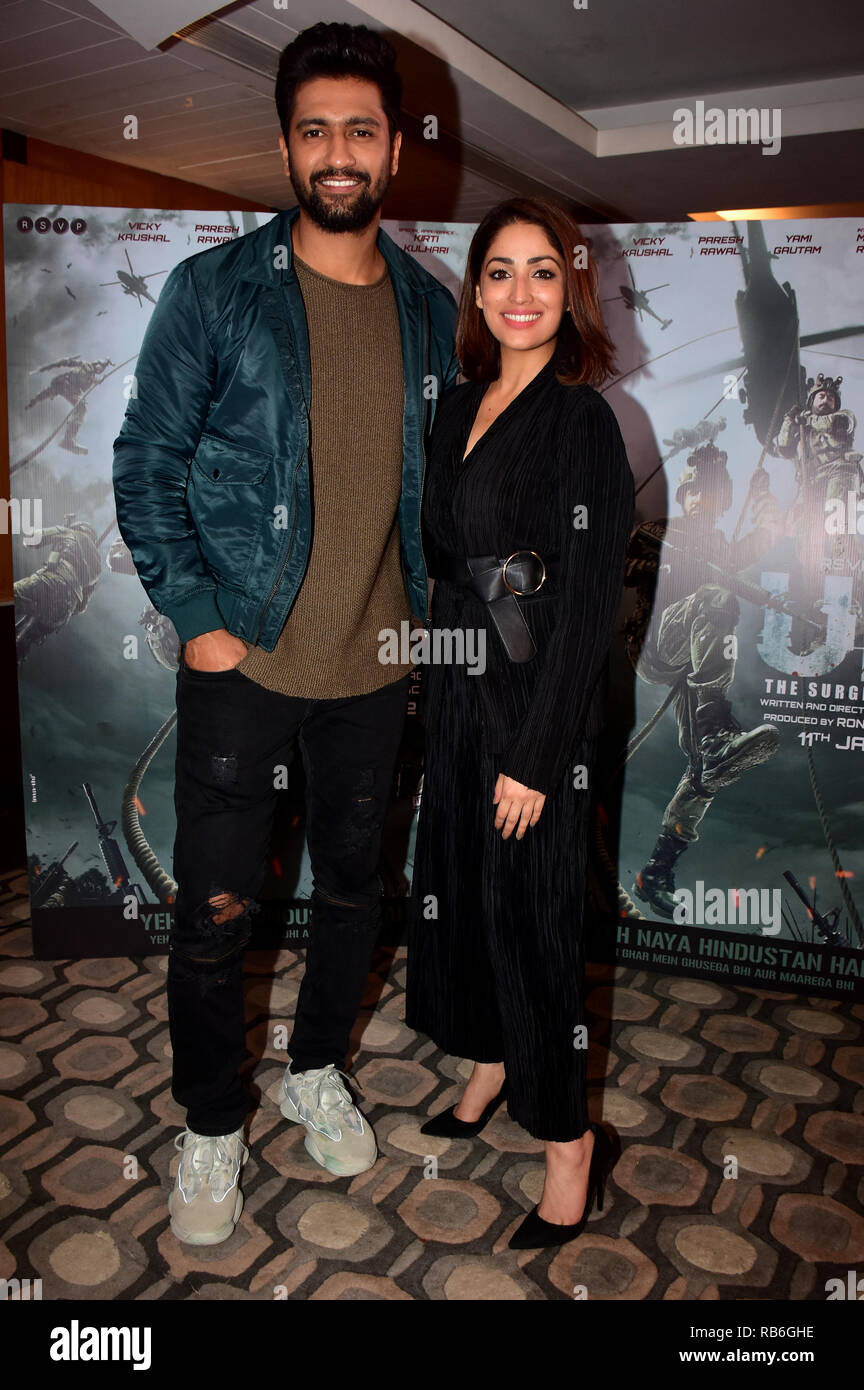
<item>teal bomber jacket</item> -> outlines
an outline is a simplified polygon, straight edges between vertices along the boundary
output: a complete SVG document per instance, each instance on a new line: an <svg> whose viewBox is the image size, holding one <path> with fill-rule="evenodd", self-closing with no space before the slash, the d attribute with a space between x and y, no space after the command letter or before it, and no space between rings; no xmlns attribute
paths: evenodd
<svg viewBox="0 0 864 1390"><path fill-rule="evenodd" d="M305 310L293 263L291 227L299 212L292 208L251 233L184 259L170 272L147 327L138 358L134 386L114 449L113 476L118 525L151 603L174 623L181 642L222 626L244 641L272 650L299 591L307 567L313 528L309 459L310 360ZM455 303L451 293L379 229L377 245L390 270L402 337L404 384L402 484L398 513L403 570L413 613L427 619L427 576L419 527L426 448L438 395L455 383L458 372L454 343ZM347 571L333 582L351 583Z"/></svg>

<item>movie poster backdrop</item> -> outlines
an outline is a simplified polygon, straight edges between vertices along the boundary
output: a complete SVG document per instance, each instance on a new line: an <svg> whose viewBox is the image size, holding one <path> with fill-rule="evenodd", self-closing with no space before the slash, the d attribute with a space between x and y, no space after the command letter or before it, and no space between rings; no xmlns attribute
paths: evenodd
<svg viewBox="0 0 864 1390"><path fill-rule="evenodd" d="M589 912L591 956L703 978L846 998L861 993L864 760L864 495L856 414L864 400L864 228L852 219L589 226L582 230L599 267L604 316L617 356L616 374L603 390L619 420L637 485L637 512L610 664L608 722L597 786ZM30 881L36 955L71 957L166 951L175 885L172 876L175 631L148 602L117 528L111 484L112 449L135 378L136 353L165 274L181 259L260 227L273 214L4 205L11 481L4 522L13 533L18 670ZM311 872L303 832L302 772L289 769L258 925L295 946L308 937ZM422 775L422 727L416 711L423 665L417 669L386 829L382 874L394 924L409 888ZM472 225L384 221L385 231L459 296Z"/></svg>

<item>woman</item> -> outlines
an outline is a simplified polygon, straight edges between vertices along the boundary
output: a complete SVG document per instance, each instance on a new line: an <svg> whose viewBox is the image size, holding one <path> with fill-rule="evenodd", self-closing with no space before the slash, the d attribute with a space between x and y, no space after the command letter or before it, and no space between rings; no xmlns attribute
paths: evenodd
<svg viewBox="0 0 864 1390"><path fill-rule="evenodd" d="M426 758L411 897L407 1021L452 1055L475 1060L470 1082L457 1106L422 1126L424 1133L476 1135L506 1094L509 1115L545 1145L546 1174L542 1200L509 1241L515 1249L560 1244L582 1231L596 1191L600 1199L611 1146L605 1131L588 1120L583 998L583 912L592 767L604 696L603 673L622 586L624 558L634 516L634 484L614 413L596 388L612 370L613 350L601 322L596 273L577 226L564 211L542 200L516 198L487 213L471 242L457 325L457 350L466 380L439 403L424 492L424 546L435 583L429 623L436 629L476 629L478 645L485 640L485 671L463 664L429 664L423 674Z"/></svg>

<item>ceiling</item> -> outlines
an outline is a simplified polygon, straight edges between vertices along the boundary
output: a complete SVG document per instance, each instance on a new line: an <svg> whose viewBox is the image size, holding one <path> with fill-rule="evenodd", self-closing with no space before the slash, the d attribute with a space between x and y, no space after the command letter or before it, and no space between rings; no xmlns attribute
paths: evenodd
<svg viewBox="0 0 864 1390"><path fill-rule="evenodd" d="M725 0L722 7L678 0L593 0L580 10L572 0L427 0L249 0L208 11L196 0L0 0L0 125L16 132L182 179L275 209L294 200L281 166L272 89L279 51L298 31L320 19L364 23L386 31L398 50L405 86L405 153L386 206L387 216L476 221L491 204L515 193L543 192L568 201L585 221L674 221L705 210L846 203L862 196L853 172L864 167L864 36L860 0L832 0L829 23L806 0ZM676 145L674 112L702 101L706 107L780 110L782 141L778 154L766 156L758 144ZM423 117L438 118L438 139L423 139ZM137 116L137 139L124 137L124 116Z"/></svg>

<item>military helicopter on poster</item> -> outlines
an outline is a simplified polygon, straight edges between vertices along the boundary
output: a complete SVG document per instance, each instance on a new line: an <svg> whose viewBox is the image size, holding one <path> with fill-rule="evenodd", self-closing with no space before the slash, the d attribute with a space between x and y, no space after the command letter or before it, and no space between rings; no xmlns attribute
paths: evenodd
<svg viewBox="0 0 864 1390"><path fill-rule="evenodd" d="M124 249L129 270L118 269L117 279L110 282L100 282L101 287L119 284L123 289L124 294L134 296L138 299L139 307L143 307L143 297L155 304L156 302L148 291L146 283L150 278L167 273L167 269L143 275L137 274L132 266L128 250Z"/></svg>
<svg viewBox="0 0 864 1390"><path fill-rule="evenodd" d="M602 302L614 302L619 299L623 301L627 308L637 313L642 321L643 312L647 313L659 323L662 330L667 328L673 322L672 318L663 320L650 306L648 299L650 294L667 287L669 282L641 291L637 289L629 261L625 261L631 284L619 286L619 294L603 300Z"/></svg>
<svg viewBox="0 0 864 1390"><path fill-rule="evenodd" d="M736 294L736 309L743 353L682 378L685 383L695 382L721 373L744 370L738 397L745 406L744 421L752 426L759 442L771 453L779 426L785 417L806 395L806 373L800 359L800 349L837 341L864 334L864 324L854 324L801 335L795 292L789 282L777 283L770 263L774 258L768 249L762 222L754 220L747 223L747 246L741 245L741 263L746 287ZM732 227L738 234L738 225L733 222Z"/></svg>

